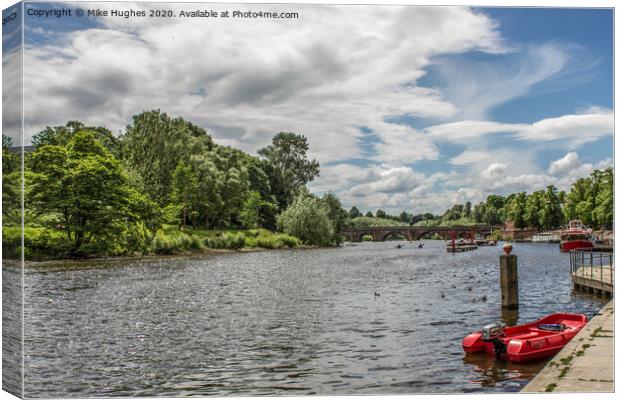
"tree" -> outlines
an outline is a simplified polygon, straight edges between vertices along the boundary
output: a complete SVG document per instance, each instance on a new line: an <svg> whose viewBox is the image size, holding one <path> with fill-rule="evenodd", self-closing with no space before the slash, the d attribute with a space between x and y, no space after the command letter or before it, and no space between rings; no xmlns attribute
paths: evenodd
<svg viewBox="0 0 620 400"><path fill-rule="evenodd" d="M258 228L261 224L261 220L260 213L262 200L259 192L251 191L244 202L240 214L240 219L243 225L247 228Z"/></svg>
<svg viewBox="0 0 620 400"><path fill-rule="evenodd" d="M480 204L475 205L472 212L473 216L474 219L476 223L480 223L484 222L484 217L486 213L486 204L483 202L478 203Z"/></svg>
<svg viewBox="0 0 620 400"><path fill-rule="evenodd" d="M93 240L102 243L111 243L122 230L127 217L128 193L125 175L118 160L99 141L95 132L83 131L75 134L65 147L53 145L42 145L33 154L32 171L29 175L29 197L37 213L50 212L58 215L69 240L73 241L72 252L78 252L83 245Z"/></svg>
<svg viewBox="0 0 620 400"><path fill-rule="evenodd" d="M596 205L593 211L593 218L596 222L596 225L602 227L609 229L613 229L613 179L614 181L613 173L613 169L609 168L603 171L595 171L593 174L595 182L597 181L599 190L595 197L595 201Z"/></svg>
<svg viewBox="0 0 620 400"><path fill-rule="evenodd" d="M529 195L526 202L526 206L525 221L528 227L538 228L537 229L541 227L540 218L540 214L544 197L544 191L536 191Z"/></svg>
<svg viewBox="0 0 620 400"><path fill-rule="evenodd" d="M588 193L590 190L591 182L591 178L580 178L573 184L570 191L566 196L566 197L563 209L566 221L567 220L581 219L577 211L578 206L581 202L586 200Z"/></svg>
<svg viewBox="0 0 620 400"><path fill-rule="evenodd" d="M520 192L513 197L508 204L508 216L513 222L516 228L521 229L525 228L527 225L525 217L526 213L527 203L527 196L525 192Z"/></svg>
<svg viewBox="0 0 620 400"><path fill-rule="evenodd" d="M307 153L309 146L306 136L296 134L291 132L280 132L273 137L272 144L259 150L258 154L266 160L265 171L269 177L272 191L276 198L278 205L281 210L285 209L293 199L300 189L319 175L319 163L315 160L308 160Z"/></svg>
<svg viewBox="0 0 620 400"><path fill-rule="evenodd" d="M264 200L258 192L254 191L250 191L242 206L239 218L244 227L251 228L265 227L271 230L271 225L275 230L275 221L277 210L277 206L273 203Z"/></svg>
<svg viewBox="0 0 620 400"><path fill-rule="evenodd" d="M10 148L13 143L11 138L3 134L2 137L2 213L5 225L8 223L21 224L21 182L20 159L20 155L11 152Z"/></svg>
<svg viewBox="0 0 620 400"><path fill-rule="evenodd" d="M561 226L563 222L563 215L561 206L556 188L551 184L544 193L539 214L539 218L540 224L543 229L552 229Z"/></svg>
<svg viewBox="0 0 620 400"><path fill-rule="evenodd" d="M469 201L467 201L465 205L464 211L464 215L466 218L470 218L471 217L472 207L472 203Z"/></svg>
<svg viewBox="0 0 620 400"><path fill-rule="evenodd" d="M85 126L81 121L68 121L64 126L48 127L34 135L32 139L32 143L35 149L45 145L66 146L76 133L84 131L91 131L100 142L105 147L117 158L120 154L120 141L107 128L99 127Z"/></svg>
<svg viewBox="0 0 620 400"><path fill-rule="evenodd" d="M487 197L486 203L487 207L490 206L494 207L497 210L504 208L506 199L504 197L497 195L492 194Z"/></svg>
<svg viewBox="0 0 620 400"><path fill-rule="evenodd" d="M379 209L380 210L377 210L376 214L375 214L377 218L387 218L387 216L385 212L383 210Z"/></svg>
<svg viewBox="0 0 620 400"><path fill-rule="evenodd" d="M340 241L340 235L339 233L344 224L347 217L347 213L342 207L340 200L332 193L328 191L321 199L322 204L325 206L328 212L328 216L332 224L334 231L334 242L339 243Z"/></svg>
<svg viewBox="0 0 620 400"><path fill-rule="evenodd" d="M186 121L182 118L170 118L167 114L157 110L143 112L135 116L122 137L122 155L128 167L139 174L144 184L144 190L154 201L162 207L169 203L169 197L172 191L172 175L177 165L181 162L188 164L191 155L200 154L211 149L213 145L211 137L204 130Z"/></svg>
<svg viewBox="0 0 620 400"><path fill-rule="evenodd" d="M422 214L418 214L414 216L413 215L410 222L410 226L411 225L417 224L416 223L424 220L424 215Z"/></svg>
<svg viewBox="0 0 620 400"><path fill-rule="evenodd" d="M492 205L488 205L485 209L484 220L485 223L491 225L497 225L501 223L502 222L500 219L498 211L496 207Z"/></svg>
<svg viewBox="0 0 620 400"><path fill-rule="evenodd" d="M567 220L578 219L587 225L596 226L612 227L613 219L613 169L609 168L605 170L597 170L592 173L590 177L578 179L573 185L569 193L565 195L565 200L563 210L564 215Z"/></svg>
<svg viewBox="0 0 620 400"><path fill-rule="evenodd" d="M373 213L370 211L368 211L365 215L365 217L373 218Z"/></svg>
<svg viewBox="0 0 620 400"><path fill-rule="evenodd" d="M198 183L196 177L191 168L182 162L178 164L173 173L172 182L172 201L179 211L181 219L181 226L186 226L188 219L192 221L192 225L196 225L196 220L198 216L197 204L198 198Z"/></svg>
<svg viewBox="0 0 620 400"><path fill-rule="evenodd" d="M329 218L327 208L321 201L304 189L300 191L288 208L278 217L278 228L283 232L297 237L305 243L310 245L325 246L332 244L335 232L332 223Z"/></svg>
<svg viewBox="0 0 620 400"><path fill-rule="evenodd" d="M460 204L455 204L457 205L454 205L444 213L443 218L443 219L447 221L458 220L462 218L464 210L464 206Z"/></svg>
<svg viewBox="0 0 620 400"><path fill-rule="evenodd" d="M349 218L353 219L356 218L361 217L362 215L358 208L354 206L350 209L349 214Z"/></svg>
<svg viewBox="0 0 620 400"><path fill-rule="evenodd" d="M230 147L216 146L214 151L209 153L214 161L219 171L219 193L221 200L221 206L218 211L218 226L228 226L240 224L239 217L244 200L247 196L249 188L249 178L246 166L245 166L243 153Z"/></svg>

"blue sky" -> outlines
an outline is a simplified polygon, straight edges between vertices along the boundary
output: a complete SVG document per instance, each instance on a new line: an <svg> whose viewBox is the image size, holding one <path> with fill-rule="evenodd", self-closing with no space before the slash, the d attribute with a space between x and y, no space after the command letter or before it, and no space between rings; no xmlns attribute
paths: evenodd
<svg viewBox="0 0 620 400"><path fill-rule="evenodd" d="M550 184L566 190L575 179L612 164L613 123L612 50L613 17L611 9L416 7L277 5L243 5L244 10L299 11L298 20L167 19L157 20L110 18L26 18L25 86L28 136L48 125L64 124L69 118L106 126L120 133L134 114L156 107L206 127L218 142L254 153L280 131L294 131L309 137L312 155L322 163L321 176L310 185L313 192L335 191L347 208L354 205L363 210L385 209L391 212L439 212L456 202L481 201L489 194L539 190ZM122 3L83 4L81 8L129 8ZM39 3L32 8L70 7L62 4ZM236 7L220 3L212 8L222 10ZM170 6L178 12L189 5L177 4ZM132 7L149 9L148 3Z"/></svg>

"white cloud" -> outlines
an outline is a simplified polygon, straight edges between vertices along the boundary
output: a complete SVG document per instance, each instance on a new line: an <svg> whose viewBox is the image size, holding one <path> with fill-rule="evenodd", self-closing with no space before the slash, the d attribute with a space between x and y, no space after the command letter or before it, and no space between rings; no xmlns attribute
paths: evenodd
<svg viewBox="0 0 620 400"><path fill-rule="evenodd" d="M467 120L447 124L431 126L424 130L429 136L437 140L448 141L454 141L458 142L467 139L475 138L490 134L501 132L516 132L524 125L516 124L508 124L489 121L483 121Z"/></svg>
<svg viewBox="0 0 620 400"><path fill-rule="evenodd" d="M22 82L21 73L21 62L22 52L17 49L9 50L5 48L2 61L2 84L3 88L2 95L2 126L3 134L9 136L13 141L13 145L17 146L21 144L21 122L22 118L21 101L21 86Z"/></svg>
<svg viewBox="0 0 620 400"><path fill-rule="evenodd" d="M483 62L460 59L455 62L436 62L436 71L442 81L446 82L445 97L458 108L459 112L455 115L455 119L486 119L491 109L510 100L521 97L531 92L534 87L559 76L574 57L567 46L556 43L544 43L516 49L491 62Z"/></svg>
<svg viewBox="0 0 620 400"><path fill-rule="evenodd" d="M484 160L488 159L489 155L488 151L485 151L468 149L458 155L450 159L449 162L454 165L465 165Z"/></svg>
<svg viewBox="0 0 620 400"><path fill-rule="evenodd" d="M486 169L481 172L481 177L488 180L495 180L504 177L506 174L508 165L499 163L491 163Z"/></svg>
<svg viewBox="0 0 620 400"><path fill-rule="evenodd" d="M581 166L581 162L576 152L570 152L560 159L551 162L548 170L549 174L555 175L562 174Z"/></svg>
<svg viewBox="0 0 620 400"><path fill-rule="evenodd" d="M123 129L133 115L147 109L160 108L173 115L180 115L210 129L217 141L252 152L269 142L273 134L279 131L294 131L308 136L313 156L324 162L359 157L360 126L370 127L380 139L375 159L380 162L408 162L437 158L438 152L433 143L415 130L384 122L391 116L446 118L457 113L456 109L437 89L417 87L416 81L426 73L425 69L436 55L476 50L497 53L504 51L496 22L482 14L463 7L329 6L294 5L301 18L296 20L224 19L146 19L101 18L104 27L57 34L55 43L26 48L25 61L26 128L29 136L47 125L62 124L71 119L108 126L115 132ZM291 5L246 5L243 10L291 11ZM212 4L210 8L217 11L230 9L230 5ZM185 4L171 5L175 10L188 9ZM138 3L131 6L140 9L148 6Z"/></svg>
<svg viewBox="0 0 620 400"><path fill-rule="evenodd" d="M604 137L613 135L614 129L614 118L613 111L601 108L592 107L579 114L570 114L557 117L543 119L530 124L513 124L470 120L432 126L424 129L425 137L429 138L434 141L454 142L459 143L465 140L491 140L488 136L507 133L519 140L534 142L558 141L559 145L570 148L576 148L586 143L594 141Z"/></svg>
<svg viewBox="0 0 620 400"><path fill-rule="evenodd" d="M375 134L380 138L381 142L376 144L375 148L377 155L373 158L378 161L402 163L411 163L423 160L433 160L438 158L439 152L433 142L413 128L404 125L383 123L377 124L369 124Z"/></svg>
<svg viewBox="0 0 620 400"><path fill-rule="evenodd" d="M423 183L426 178L424 174L416 172L409 167L395 167L384 165L370 167L370 172L367 177L369 181L356 185L347 190L346 193L352 196L359 197L368 195L370 193L396 193L408 191Z"/></svg>
<svg viewBox="0 0 620 400"><path fill-rule="evenodd" d="M604 111L600 110L593 113L570 115L565 115L560 117L544 119L533 124L520 131L517 135L518 139L533 141L543 141L562 140L569 148L576 148L585 143L595 141L605 136L613 135L614 129L614 123L613 112L609 110Z"/></svg>

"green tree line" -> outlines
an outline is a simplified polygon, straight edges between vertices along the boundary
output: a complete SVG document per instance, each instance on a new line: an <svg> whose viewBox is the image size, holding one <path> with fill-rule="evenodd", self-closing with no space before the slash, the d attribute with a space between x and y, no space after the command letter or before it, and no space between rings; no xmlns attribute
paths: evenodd
<svg viewBox="0 0 620 400"><path fill-rule="evenodd" d="M545 189L528 194L524 192L512 193L507 196L489 195L486 200L474 205L470 202L463 204L455 204L440 215L428 213L414 215L404 211L397 215L390 215L380 209L374 214L370 211L363 215L355 205L348 212L347 224L355 227L396 225L401 224L435 226L468 225L479 224L502 225L510 219L518 229L529 227L543 230L558 228L566 224L569 220L578 219L585 224L596 228L613 229L613 168L602 170L596 170L588 177L578 179L572 186L568 193L559 190L551 184Z"/></svg>
<svg viewBox="0 0 620 400"><path fill-rule="evenodd" d="M107 128L87 126L78 121L70 121L65 126L48 127L32 137L33 151L26 154L24 161L26 241L26 255L34 251L38 257L65 256L112 255L157 252L159 246L170 252L172 238L186 247L238 247L239 237L256 245L256 237L277 229L290 237L279 237L281 244L331 245L339 242L338 232L346 214L337 198L331 192L319 198L308 191L306 185L319 175L319 162L308 158L309 145L306 137L290 132L280 132L273 137L271 144L259 150L257 156L226 146L216 144L206 130L180 117L173 118L158 109L136 115L120 136L116 138ZM3 210L5 239L15 236L20 220L20 167L19 156L10 151L11 140L3 135ZM226 238L230 246L214 243L212 232L253 229L255 233ZM17 251L7 246L9 254ZM11 245L11 240L4 240L3 244Z"/></svg>

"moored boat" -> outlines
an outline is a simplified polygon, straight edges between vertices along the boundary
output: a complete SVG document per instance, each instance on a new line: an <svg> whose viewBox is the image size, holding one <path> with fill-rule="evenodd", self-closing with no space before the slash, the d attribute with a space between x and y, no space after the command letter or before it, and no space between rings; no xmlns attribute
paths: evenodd
<svg viewBox="0 0 620 400"><path fill-rule="evenodd" d="M547 232L540 232L538 233L532 237L532 242L535 243L558 243L560 242L560 238L558 234L557 233Z"/></svg>
<svg viewBox="0 0 620 400"><path fill-rule="evenodd" d="M581 314L563 313L554 313L533 322L506 328L501 322L485 326L481 331L469 334L463 339L462 346L466 353L477 353L482 352L502 358L504 357L515 362L526 362L551 357L560 351L587 323L587 317Z"/></svg>
<svg viewBox="0 0 620 400"><path fill-rule="evenodd" d="M567 229L561 231L560 251L567 252L571 250L583 248L593 248L594 242L591 230L584 226L580 220L571 220Z"/></svg>

